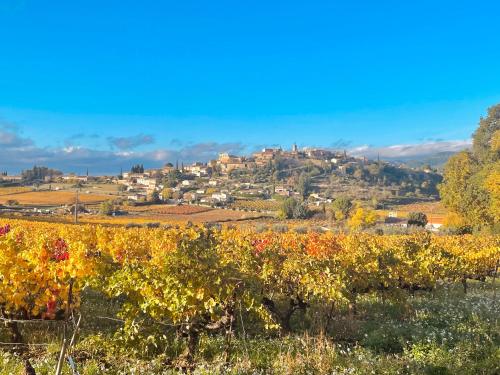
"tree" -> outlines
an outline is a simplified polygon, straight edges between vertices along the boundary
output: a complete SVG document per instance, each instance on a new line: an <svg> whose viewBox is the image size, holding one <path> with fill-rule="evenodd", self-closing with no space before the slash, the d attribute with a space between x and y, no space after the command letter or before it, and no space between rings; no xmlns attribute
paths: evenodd
<svg viewBox="0 0 500 375"><path fill-rule="evenodd" d="M157 203L161 202L160 196L158 191L154 190L150 195L149 197L149 201L152 203Z"/></svg>
<svg viewBox="0 0 500 375"><path fill-rule="evenodd" d="M311 181L310 177L306 174L302 173L299 178L298 182L297 183L296 189L304 200L307 198L310 193L312 188Z"/></svg>
<svg viewBox="0 0 500 375"><path fill-rule="evenodd" d="M466 216L468 209L463 198L467 191L470 179L477 167L470 152L466 151L463 151L449 158L444 170L444 178L443 183L440 187L440 193L444 205L456 212Z"/></svg>
<svg viewBox="0 0 500 375"><path fill-rule="evenodd" d="M273 173L272 177L272 181L275 183L277 183L282 179L284 175L282 171L277 170Z"/></svg>
<svg viewBox="0 0 500 375"><path fill-rule="evenodd" d="M500 104L499 104L488 109L488 117L480 119L479 126L473 136L473 153L479 162L484 162L489 160L496 155L493 155L499 151L492 150L492 143L493 135L500 130Z"/></svg>
<svg viewBox="0 0 500 375"><path fill-rule="evenodd" d="M465 221L462 216L452 211L446 215L444 222L444 226L450 231L455 234L472 234L472 228Z"/></svg>
<svg viewBox="0 0 500 375"><path fill-rule="evenodd" d="M491 150L493 151L495 160L498 160L500 157L498 154L500 153L500 130L498 130L494 132L494 133L491 140Z"/></svg>
<svg viewBox="0 0 500 375"><path fill-rule="evenodd" d="M287 198L282 202L279 213L279 217L283 219L290 219L294 217L294 213L296 208L299 204L299 203L296 199L292 198Z"/></svg>
<svg viewBox="0 0 500 375"><path fill-rule="evenodd" d="M182 173L178 170L173 170L169 172L168 172L167 176L162 180L162 184L166 187L168 187L172 188L176 186L181 178L182 178Z"/></svg>
<svg viewBox="0 0 500 375"><path fill-rule="evenodd" d="M347 218L347 216L341 211L333 211L333 218L337 221L341 221Z"/></svg>
<svg viewBox="0 0 500 375"><path fill-rule="evenodd" d="M408 218L407 222L408 226L413 226L424 227L427 225L428 221L427 217L425 213L419 212L410 212L408 216Z"/></svg>
<svg viewBox="0 0 500 375"><path fill-rule="evenodd" d="M132 165L131 172L134 173L144 173L144 166L142 164L138 164L133 166Z"/></svg>
<svg viewBox="0 0 500 375"><path fill-rule="evenodd" d="M56 170L41 166L35 166L30 170L26 170L22 171L22 176L23 180L27 182L31 182L39 180L44 180L46 176L47 177L53 178L53 177L62 175L62 172Z"/></svg>
<svg viewBox="0 0 500 375"><path fill-rule="evenodd" d="M335 217L337 220L341 220L347 218L353 206L352 201L348 198L344 196L339 196L341 197L336 198L332 204L331 208L333 212Z"/></svg>
<svg viewBox="0 0 500 375"><path fill-rule="evenodd" d="M297 204L293 211L293 218L296 219L306 219L310 217L310 211L306 203L304 202Z"/></svg>
<svg viewBox="0 0 500 375"><path fill-rule="evenodd" d="M492 172L485 180L484 186L490 195L491 199L490 209L490 213L493 218L496 218L497 222L500 217L500 162L497 162L494 167Z"/></svg>
<svg viewBox="0 0 500 375"><path fill-rule="evenodd" d="M115 212L115 208L113 203L111 200L107 200L109 201L102 202L100 206L99 212L103 215L110 216Z"/></svg>
<svg viewBox="0 0 500 375"><path fill-rule="evenodd" d="M165 201L173 198L173 192L171 188L165 187L162 191L162 199Z"/></svg>
<svg viewBox="0 0 500 375"><path fill-rule="evenodd" d="M349 227L354 230L358 230L365 229L369 227L373 226L377 223L378 215L374 211L358 207L351 218L348 223Z"/></svg>
<svg viewBox="0 0 500 375"><path fill-rule="evenodd" d="M165 187L170 188L176 187L178 183L176 180L173 180L167 177L162 180L162 183Z"/></svg>
<svg viewBox="0 0 500 375"><path fill-rule="evenodd" d="M445 166L443 183L439 187L440 195L444 205L453 213L460 216L460 221L467 225L478 229L499 224L500 219L498 215L497 203L500 198L498 189L495 189L495 183L500 160L500 104L489 109L487 118L481 118L478 129L474 134L472 151L464 151L451 157Z"/></svg>

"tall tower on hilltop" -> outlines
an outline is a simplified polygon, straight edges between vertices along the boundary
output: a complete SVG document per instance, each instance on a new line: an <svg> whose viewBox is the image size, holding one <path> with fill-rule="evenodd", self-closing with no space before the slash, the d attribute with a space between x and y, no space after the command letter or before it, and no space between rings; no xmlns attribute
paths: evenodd
<svg viewBox="0 0 500 375"><path fill-rule="evenodd" d="M295 142L292 147L292 152L294 153L298 153L298 148Z"/></svg>

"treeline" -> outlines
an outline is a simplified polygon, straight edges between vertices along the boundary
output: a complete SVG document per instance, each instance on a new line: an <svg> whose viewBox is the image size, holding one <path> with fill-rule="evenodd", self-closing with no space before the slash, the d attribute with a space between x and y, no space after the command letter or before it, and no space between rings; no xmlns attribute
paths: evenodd
<svg viewBox="0 0 500 375"><path fill-rule="evenodd" d="M131 173L144 173L144 168L143 164L136 164L138 165L133 165L131 168Z"/></svg>
<svg viewBox="0 0 500 375"><path fill-rule="evenodd" d="M26 182L43 181L47 177L51 178L63 175L61 171L42 166L35 166L31 169L27 170L23 170L21 174L23 180Z"/></svg>
<svg viewBox="0 0 500 375"><path fill-rule="evenodd" d="M463 151L451 157L444 168L444 180L439 189L442 200L445 205L451 212L447 219L447 226L456 228L457 232L468 233L474 231L485 230L500 234L500 104L488 109L488 117L480 119L479 126L473 136L473 142L472 149Z"/></svg>

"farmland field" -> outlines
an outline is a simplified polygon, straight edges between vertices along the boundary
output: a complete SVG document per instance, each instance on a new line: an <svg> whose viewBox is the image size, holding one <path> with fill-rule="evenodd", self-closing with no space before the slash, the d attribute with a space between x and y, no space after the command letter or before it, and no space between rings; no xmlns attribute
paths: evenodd
<svg viewBox="0 0 500 375"><path fill-rule="evenodd" d="M264 217L262 214L256 213L217 209L211 209L209 210L198 211L191 213L159 213L155 214L147 212L139 215L132 215L111 217L107 216L81 216L80 221L85 223L127 225L132 223L141 224L152 223L156 222L164 224L185 224L189 221L198 224L210 222L232 222L258 219ZM71 216L66 219L72 221Z"/></svg>
<svg viewBox="0 0 500 375"><path fill-rule="evenodd" d="M94 194L102 194L107 195L109 194L114 195L118 195L118 184L114 184L96 183L88 182L82 189L83 192L87 192ZM66 191L74 191L78 188L74 184L70 183L57 183L44 184L40 185L40 189L45 190L54 190L56 189Z"/></svg>
<svg viewBox="0 0 500 375"><path fill-rule="evenodd" d="M133 206L127 206L126 210L130 212L137 213L144 213L155 214L168 215L166 214L175 215L190 215L210 211L213 209L209 207L198 206L192 205L171 205L159 204L157 205Z"/></svg>
<svg viewBox="0 0 500 375"><path fill-rule="evenodd" d="M419 203L409 204L397 206L397 210L403 212L423 212L427 214L444 215L447 213L447 209L443 206L441 202L427 202L425 203Z"/></svg>
<svg viewBox="0 0 500 375"><path fill-rule="evenodd" d="M56 205L73 204L75 201L75 193L66 191L30 191L28 192L20 192L0 195L0 204L4 204L10 200L14 200L23 205L48 205L46 206ZM97 194L89 194L81 193L79 196L79 201L83 203L98 203L110 199L111 197L107 195Z"/></svg>
<svg viewBox="0 0 500 375"><path fill-rule="evenodd" d="M280 206L280 202L268 200L247 200L237 199L232 205L232 207L243 209L255 210L264 211L275 211L279 210Z"/></svg>
<svg viewBox="0 0 500 375"><path fill-rule="evenodd" d="M387 217L391 213L396 213L398 218L405 219L410 212L423 212L427 216L429 223L439 224L443 224L447 211L443 206L441 202L426 202L424 203L419 203L400 205L395 206L390 209L381 210L377 210L377 213L382 217Z"/></svg>
<svg viewBox="0 0 500 375"><path fill-rule="evenodd" d="M0 187L0 196L15 194L19 193L28 192L32 190L30 187Z"/></svg>

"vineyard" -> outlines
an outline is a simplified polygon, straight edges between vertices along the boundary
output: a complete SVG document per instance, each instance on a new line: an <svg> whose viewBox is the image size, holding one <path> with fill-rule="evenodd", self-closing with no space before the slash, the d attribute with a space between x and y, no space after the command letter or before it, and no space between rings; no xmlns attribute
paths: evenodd
<svg viewBox="0 0 500 375"><path fill-rule="evenodd" d="M246 365L237 361L244 354L252 367L260 366L266 371L273 372L250 358L254 345L289 345L289 362L293 362L309 343L325 355L330 351L339 357L333 362L340 366L341 358L333 338L348 351L364 350L358 343L369 339L361 337L363 319L374 313L374 308L367 309L367 301L399 313L396 325L409 324L416 318L412 311L418 298L428 298L430 306L445 302L432 299L445 288L452 288L464 302L478 288L486 288L493 293L493 307L482 314L497 310L495 289L500 253L500 238L496 236L437 236L424 232L407 235L381 236L365 234L272 233L229 228L224 229L196 226L178 229L114 228L91 225L67 225L10 220L0 223L0 309L4 326L0 332L5 354L0 365L33 373L50 365L37 363L37 356L46 355L51 366L57 366L65 373L75 373L77 367L89 369L87 373L109 373L111 368L97 347L106 346L113 355L142 358L149 362L160 361L163 369L200 372L199 361L213 361L216 356L228 372L242 373ZM46 324L57 324L58 330L50 330L57 345L41 355L37 345ZM499 333L497 324L490 320L487 337L493 348L498 348ZM494 373L498 349L493 349L482 365L489 373ZM354 339L339 338L346 329ZM314 368L308 373L321 373L322 369ZM409 349L395 345L401 353ZM418 366L418 359L412 358L412 365ZM333 373L330 366L322 373ZM384 321L385 312L377 318ZM96 323L105 319L109 324Z"/></svg>
<svg viewBox="0 0 500 375"><path fill-rule="evenodd" d="M238 209L245 209L255 211L278 211L280 207L280 202L267 200L246 200L240 199L235 201L231 206Z"/></svg>
<svg viewBox="0 0 500 375"><path fill-rule="evenodd" d="M171 206L161 205L150 205L148 206L133 206L127 207L127 211L134 212L138 212L151 214L170 215L190 215L209 211L213 210L209 207L190 205Z"/></svg>

